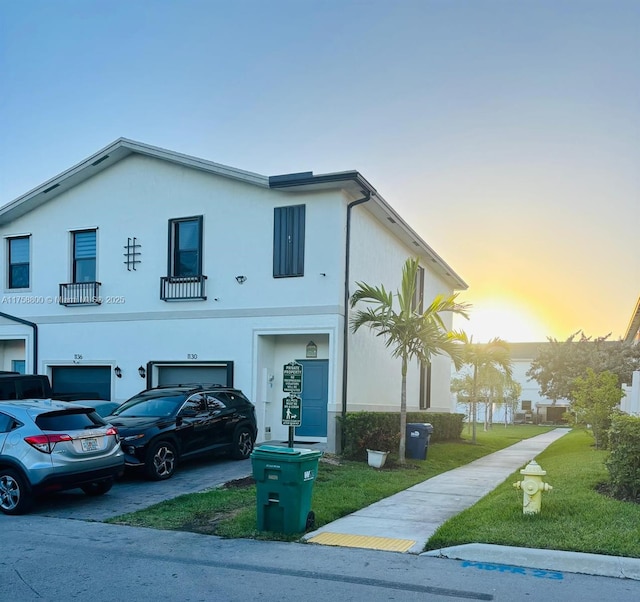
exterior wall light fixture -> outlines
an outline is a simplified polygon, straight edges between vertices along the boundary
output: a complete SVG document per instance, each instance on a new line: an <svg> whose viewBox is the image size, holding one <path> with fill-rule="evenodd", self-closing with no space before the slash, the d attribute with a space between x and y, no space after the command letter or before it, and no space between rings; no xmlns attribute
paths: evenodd
<svg viewBox="0 0 640 602"><path fill-rule="evenodd" d="M240 284L243 284L247 279L247 277L243 275L239 275L235 277L236 281Z"/></svg>
<svg viewBox="0 0 640 602"><path fill-rule="evenodd" d="M145 368L141 365L138 369L138 372L141 378L145 378L146 376L146 372Z"/></svg>
<svg viewBox="0 0 640 602"><path fill-rule="evenodd" d="M114 372L117 378L121 378L122 376L122 371L120 367L118 366L117 365L114 369Z"/></svg>

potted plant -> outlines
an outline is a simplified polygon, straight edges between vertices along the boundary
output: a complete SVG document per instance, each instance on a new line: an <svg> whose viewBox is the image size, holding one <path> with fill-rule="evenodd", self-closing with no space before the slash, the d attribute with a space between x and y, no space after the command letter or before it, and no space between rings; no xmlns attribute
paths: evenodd
<svg viewBox="0 0 640 602"><path fill-rule="evenodd" d="M367 448L368 462L369 466L376 468L382 468L386 461L389 452L387 451L372 450Z"/></svg>
<svg viewBox="0 0 640 602"><path fill-rule="evenodd" d="M366 449L368 464L373 467L378 468L383 467L387 459L390 450L397 446L398 434L394 432L390 432L389 428L384 425L379 425L367 431L365 435L361 437L361 447Z"/></svg>

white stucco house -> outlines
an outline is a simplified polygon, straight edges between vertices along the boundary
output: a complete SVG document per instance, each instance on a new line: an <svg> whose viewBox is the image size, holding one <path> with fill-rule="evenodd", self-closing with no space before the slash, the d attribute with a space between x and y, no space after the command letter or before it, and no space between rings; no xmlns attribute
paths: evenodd
<svg viewBox="0 0 640 602"><path fill-rule="evenodd" d="M567 400L559 400L555 403L550 399L541 394L539 384L527 376L527 372L530 368L533 360L537 358L539 351L547 346L550 342L518 342L509 344L510 354L512 365L512 379L521 386L522 390L517 406L515 415L507 414L507 421L539 423L557 423L562 421L563 414L567 411L569 403ZM503 404L494 404L492 416L493 423L503 423L505 419L505 408ZM485 403L477 403L477 420L482 423L485 418ZM457 411L461 413L469 413L468 403L457 403ZM464 371L459 374L454 371L453 376L460 376Z"/></svg>
<svg viewBox="0 0 640 602"><path fill-rule="evenodd" d="M420 284L425 300L467 288L465 282L436 254L356 170L318 175L308 172L268 177L121 138L64 172L0 208L3 295L0 304L0 369L49 375L55 390L122 401L146 387L179 382L212 382L240 387L256 404L260 440L287 440L288 427L282 425L283 365L295 360L303 365L302 422L295 434L297 441L326 441L328 449L337 449L335 417L347 411L399 409L400 367L379 338L364 329L353 335L347 327L348 298L358 281L398 289L403 264L409 255L420 258ZM448 412L454 409L449 397L450 359L438 356L430 368L412 365L408 380L408 409Z"/></svg>
<svg viewBox="0 0 640 602"><path fill-rule="evenodd" d="M640 416L640 371L633 371L631 383L623 383L623 390L624 396L621 401L621 407L622 411L635 416ZM640 344L640 297L632 314L623 340L629 343Z"/></svg>

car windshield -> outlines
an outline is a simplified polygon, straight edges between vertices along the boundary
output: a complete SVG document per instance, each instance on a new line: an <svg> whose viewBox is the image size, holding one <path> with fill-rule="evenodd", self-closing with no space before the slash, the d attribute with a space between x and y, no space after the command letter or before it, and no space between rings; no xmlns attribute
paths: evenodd
<svg viewBox="0 0 640 602"><path fill-rule="evenodd" d="M135 396L114 410L113 415L117 416L140 417L167 417L176 414L186 399L184 393L167 393L160 396L156 393L154 396L144 395Z"/></svg>

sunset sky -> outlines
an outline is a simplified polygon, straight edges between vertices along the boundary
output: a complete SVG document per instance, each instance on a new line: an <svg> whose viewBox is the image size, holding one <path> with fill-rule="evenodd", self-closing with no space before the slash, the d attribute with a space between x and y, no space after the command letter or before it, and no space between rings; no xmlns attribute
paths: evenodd
<svg viewBox="0 0 640 602"><path fill-rule="evenodd" d="M481 342L497 335L510 341L543 341L548 337L563 338L580 329L591 335L623 336L640 292L640 1L636 0L256 0L1 0L0 5L0 204L5 204L122 136L266 175L303 171L358 170L470 286L460 297L473 305L471 321L455 323Z"/></svg>

